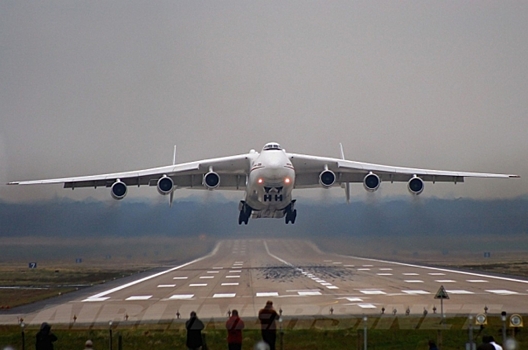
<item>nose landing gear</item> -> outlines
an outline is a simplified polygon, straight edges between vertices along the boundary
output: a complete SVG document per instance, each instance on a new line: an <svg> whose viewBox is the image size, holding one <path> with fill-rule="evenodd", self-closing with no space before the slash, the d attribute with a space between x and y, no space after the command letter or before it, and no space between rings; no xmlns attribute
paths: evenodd
<svg viewBox="0 0 528 350"><path fill-rule="evenodd" d="M290 224L294 224L296 219L297 213L296 209L294 209L295 200L291 200L293 201L285 208L285 223L287 224L292 223Z"/></svg>

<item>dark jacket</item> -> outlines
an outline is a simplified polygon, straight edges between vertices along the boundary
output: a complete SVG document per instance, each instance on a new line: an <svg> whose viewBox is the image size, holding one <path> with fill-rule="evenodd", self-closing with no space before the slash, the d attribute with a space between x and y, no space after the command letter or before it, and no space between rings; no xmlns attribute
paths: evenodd
<svg viewBox="0 0 528 350"><path fill-rule="evenodd" d="M51 327L48 323L43 323L39 331L36 335L36 350L53 350L53 344L57 339L57 337L52 333L51 332Z"/></svg>
<svg viewBox="0 0 528 350"><path fill-rule="evenodd" d="M242 319L238 316L231 316L226 322L226 328L228 332L228 336L227 340L229 344L242 344L242 329L244 329L245 325Z"/></svg>
<svg viewBox="0 0 528 350"><path fill-rule="evenodd" d="M203 346L202 340L202 336L201 332L204 328L204 325L202 321L196 317L192 317L186 321L187 336L186 345L189 348L197 348Z"/></svg>
<svg viewBox="0 0 528 350"><path fill-rule="evenodd" d="M259 311L258 317L260 321L261 325L261 330L266 331L276 331L276 321L279 317L279 316L275 310L271 307L265 307Z"/></svg>

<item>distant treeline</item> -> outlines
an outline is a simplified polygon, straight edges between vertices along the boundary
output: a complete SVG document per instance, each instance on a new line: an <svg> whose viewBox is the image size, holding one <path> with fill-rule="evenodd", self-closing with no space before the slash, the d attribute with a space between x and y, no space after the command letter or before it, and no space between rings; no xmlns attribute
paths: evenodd
<svg viewBox="0 0 528 350"><path fill-rule="evenodd" d="M380 200L375 202L322 203L305 199L297 202L298 215L296 225L285 225L283 220L263 219L251 220L247 226L238 226L238 203L234 201L210 201L187 199L176 201L171 209L166 203L159 203L130 201L114 202L56 200L29 204L0 202L0 237L31 236L142 236L151 234L173 236L185 236L205 234L209 236L228 237L235 235L245 235L287 237L328 236L401 235L423 234L430 235L493 234L502 235L528 233L528 198L519 198L499 200L444 199L424 198L418 200L397 198Z"/></svg>

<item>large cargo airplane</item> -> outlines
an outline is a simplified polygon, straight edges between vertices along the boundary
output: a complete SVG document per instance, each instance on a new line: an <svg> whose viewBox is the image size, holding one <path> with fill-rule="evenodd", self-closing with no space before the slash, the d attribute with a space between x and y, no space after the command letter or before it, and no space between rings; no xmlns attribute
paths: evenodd
<svg viewBox="0 0 528 350"><path fill-rule="evenodd" d="M341 159L335 158L288 153L276 142L270 142L265 145L260 153L253 150L246 154L201 160L187 163L175 164L175 156L172 165L142 170L86 176L40 180L8 182L8 185L54 184L62 183L64 188L93 187L109 187L113 198L119 200L125 198L129 186L139 186L143 185L156 186L159 194L168 195L172 204L174 192L177 188L236 190L245 190L245 198L239 202L239 224L247 224L250 218L285 218L286 224L295 222L297 213L292 195L293 189L321 187L325 188L340 185L345 189L346 199L350 199L350 183L362 183L367 191L374 192L379 188L382 181L397 182L407 182L408 190L414 195L418 195L424 191L424 182L463 182L465 177L496 178L515 178L520 176L504 174L447 171L400 167L366 163L346 160L341 146Z"/></svg>

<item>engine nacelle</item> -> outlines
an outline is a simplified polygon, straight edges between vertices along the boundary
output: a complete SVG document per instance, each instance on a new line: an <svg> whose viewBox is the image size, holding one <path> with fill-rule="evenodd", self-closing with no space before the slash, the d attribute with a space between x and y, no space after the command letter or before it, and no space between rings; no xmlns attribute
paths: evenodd
<svg viewBox="0 0 528 350"><path fill-rule="evenodd" d="M174 184L173 179L167 176L162 176L157 182L157 188L158 192L162 195L167 195L173 192Z"/></svg>
<svg viewBox="0 0 528 350"><path fill-rule="evenodd" d="M408 191L414 195L418 195L422 193L424 189L424 183L422 179L416 176L414 176L409 180L408 185Z"/></svg>
<svg viewBox="0 0 528 350"><path fill-rule="evenodd" d="M372 192L376 191L380 186L381 182L379 176L371 172L364 177L363 182L364 187L367 191Z"/></svg>
<svg viewBox="0 0 528 350"><path fill-rule="evenodd" d="M119 180L118 180L112 184L111 189L111 194L114 199L119 200L123 199L126 196L127 192L127 187L125 183Z"/></svg>
<svg viewBox="0 0 528 350"><path fill-rule="evenodd" d="M319 182L322 186L327 187L328 187L332 186L335 182L336 178L335 173L330 170L325 170L321 172L319 176Z"/></svg>
<svg viewBox="0 0 528 350"><path fill-rule="evenodd" d="M211 190L217 188L220 184L220 176L216 173L211 171L204 175L203 180L203 184L206 188Z"/></svg>

